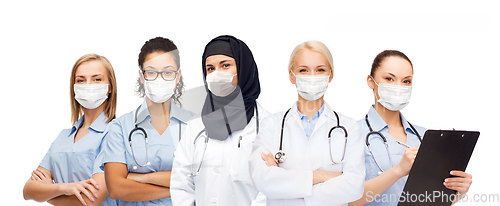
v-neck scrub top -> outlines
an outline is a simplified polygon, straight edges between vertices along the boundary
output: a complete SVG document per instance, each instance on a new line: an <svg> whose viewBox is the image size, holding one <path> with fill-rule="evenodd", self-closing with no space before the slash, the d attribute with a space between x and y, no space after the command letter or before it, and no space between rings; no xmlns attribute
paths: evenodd
<svg viewBox="0 0 500 206"><path fill-rule="evenodd" d="M381 172L374 159L375 158L384 171L390 170L391 166L385 145L381 137L377 135L370 135L369 138L370 146L374 155L373 157L363 140L364 149L366 175L365 180L369 180L378 176L378 172ZM368 112L368 120L373 130L382 133L387 140L388 145L392 160L392 165L395 166L400 162L406 148L396 142L396 139L388 133L389 129L387 124L372 106ZM381 195L377 198L371 193L367 193L367 200L372 202L367 204L371 206L374 205L387 206L392 205L396 206L398 203L400 195L406 183L408 176L404 176L398 180ZM413 147L420 147L420 141L415 132L411 128L404 116L400 113L402 122L407 138L406 144ZM364 141L366 137L366 136L370 131L366 123L365 117L358 122L362 135ZM416 125L414 126L420 136L423 137L427 129Z"/></svg>
<svg viewBox="0 0 500 206"><path fill-rule="evenodd" d="M55 183L71 183L86 180L91 178L93 174L105 172L99 167L101 160L96 160L101 151L101 147L105 133L106 121L107 119L103 111L88 129L88 133L78 141L74 142L75 135L83 123L84 119L84 115L74 124L72 128L62 130L56 139L54 140L39 166L40 166L48 170L52 173L52 177ZM101 205L111 206L112 205L117 205L115 200L110 199L108 195Z"/></svg>
<svg viewBox="0 0 500 206"><path fill-rule="evenodd" d="M147 137L148 141L147 146L147 160L150 165L136 169L132 168L135 166L139 167L135 161L129 143L129 134L135 128L136 118L135 120L136 109L110 122L103 150L103 161L101 168L103 169L105 163L112 162L116 162L126 164L129 172L136 173L149 173L163 171L171 171L175 150L180 138L179 132L183 132L186 126L186 122L194 115L191 112L180 108L171 100L170 116L170 123L161 136L154 127L150 124L151 118L145 98L137 113L137 119L138 127L142 127L147 133ZM140 131L135 131L132 136L132 144L135 158L139 164L144 165L146 162L146 150L144 134ZM132 205L136 206L151 205L163 205L172 206L171 197L151 201L135 202L119 201L119 205ZM179 123L181 126L181 131L179 131Z"/></svg>

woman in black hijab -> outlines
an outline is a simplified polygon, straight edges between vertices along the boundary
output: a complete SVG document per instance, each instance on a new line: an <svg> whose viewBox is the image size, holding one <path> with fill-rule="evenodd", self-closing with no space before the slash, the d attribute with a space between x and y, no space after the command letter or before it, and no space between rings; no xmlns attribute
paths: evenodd
<svg viewBox="0 0 500 206"><path fill-rule="evenodd" d="M206 45L202 60L202 69L204 76L204 82L207 92L201 118L189 122L188 127L175 154L171 180L171 190L173 205L207 205L215 202L221 205L265 205L265 197L256 190L251 180L248 165L248 159L252 150L253 143L259 128L259 121L270 114L258 104L256 100L260 93L260 86L257 67L250 49L244 42L232 36L223 35L213 39Z"/></svg>

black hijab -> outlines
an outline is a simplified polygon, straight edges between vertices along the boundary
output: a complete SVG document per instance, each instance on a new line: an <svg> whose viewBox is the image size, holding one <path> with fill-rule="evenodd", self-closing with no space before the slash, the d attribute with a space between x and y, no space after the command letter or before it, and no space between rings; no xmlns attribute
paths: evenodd
<svg viewBox="0 0 500 206"><path fill-rule="evenodd" d="M257 107L256 100L260 93L260 84L258 76L258 70L252 54L247 45L242 41L232 36L224 35L213 39L206 45L202 60L202 68L205 87L207 91L207 95L202 112L202 120L210 138L225 140L233 131L237 131L244 128L251 120ZM237 68L237 72L238 84L236 89L232 93L225 97L219 97L211 93L206 82L206 70L205 61L207 57L219 54L234 57Z"/></svg>

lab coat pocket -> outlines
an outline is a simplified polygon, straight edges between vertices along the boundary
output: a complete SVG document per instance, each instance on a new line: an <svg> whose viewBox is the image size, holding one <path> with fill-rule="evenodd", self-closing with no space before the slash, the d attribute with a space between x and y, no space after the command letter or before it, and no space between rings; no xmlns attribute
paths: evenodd
<svg viewBox="0 0 500 206"><path fill-rule="evenodd" d="M246 140L245 141L244 136L241 141L239 143L239 147L237 147L233 150L233 154L231 156L231 163L229 167L229 173L233 180L234 181L238 181L247 184L253 184L250 177L249 166L249 157L252 150L253 142L253 141Z"/></svg>

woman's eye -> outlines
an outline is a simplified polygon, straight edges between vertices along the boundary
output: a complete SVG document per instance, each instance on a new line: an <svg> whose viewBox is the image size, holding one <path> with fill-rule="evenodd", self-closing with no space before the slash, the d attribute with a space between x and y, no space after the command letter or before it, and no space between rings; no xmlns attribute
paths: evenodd
<svg viewBox="0 0 500 206"><path fill-rule="evenodd" d="M75 81L78 83L83 83L85 81L81 79L79 79Z"/></svg>
<svg viewBox="0 0 500 206"><path fill-rule="evenodd" d="M300 73L307 72L307 70L305 69L300 69L299 71Z"/></svg>
<svg viewBox="0 0 500 206"><path fill-rule="evenodd" d="M152 75L156 72L151 71L147 71L146 74L151 75Z"/></svg>
<svg viewBox="0 0 500 206"><path fill-rule="evenodd" d="M230 64L223 64L223 67L226 68L230 66Z"/></svg>
<svg viewBox="0 0 500 206"><path fill-rule="evenodd" d="M213 71L214 69L214 67L207 67L207 71Z"/></svg>
<svg viewBox="0 0 500 206"><path fill-rule="evenodd" d="M99 78L95 78L97 79L94 79L94 81L103 81Z"/></svg>
<svg viewBox="0 0 500 206"><path fill-rule="evenodd" d="M386 77L385 80L389 81L393 81L394 80L390 77Z"/></svg>
<svg viewBox="0 0 500 206"><path fill-rule="evenodd" d="M411 80L406 80L404 81L402 82L406 84L411 84L412 83Z"/></svg>

